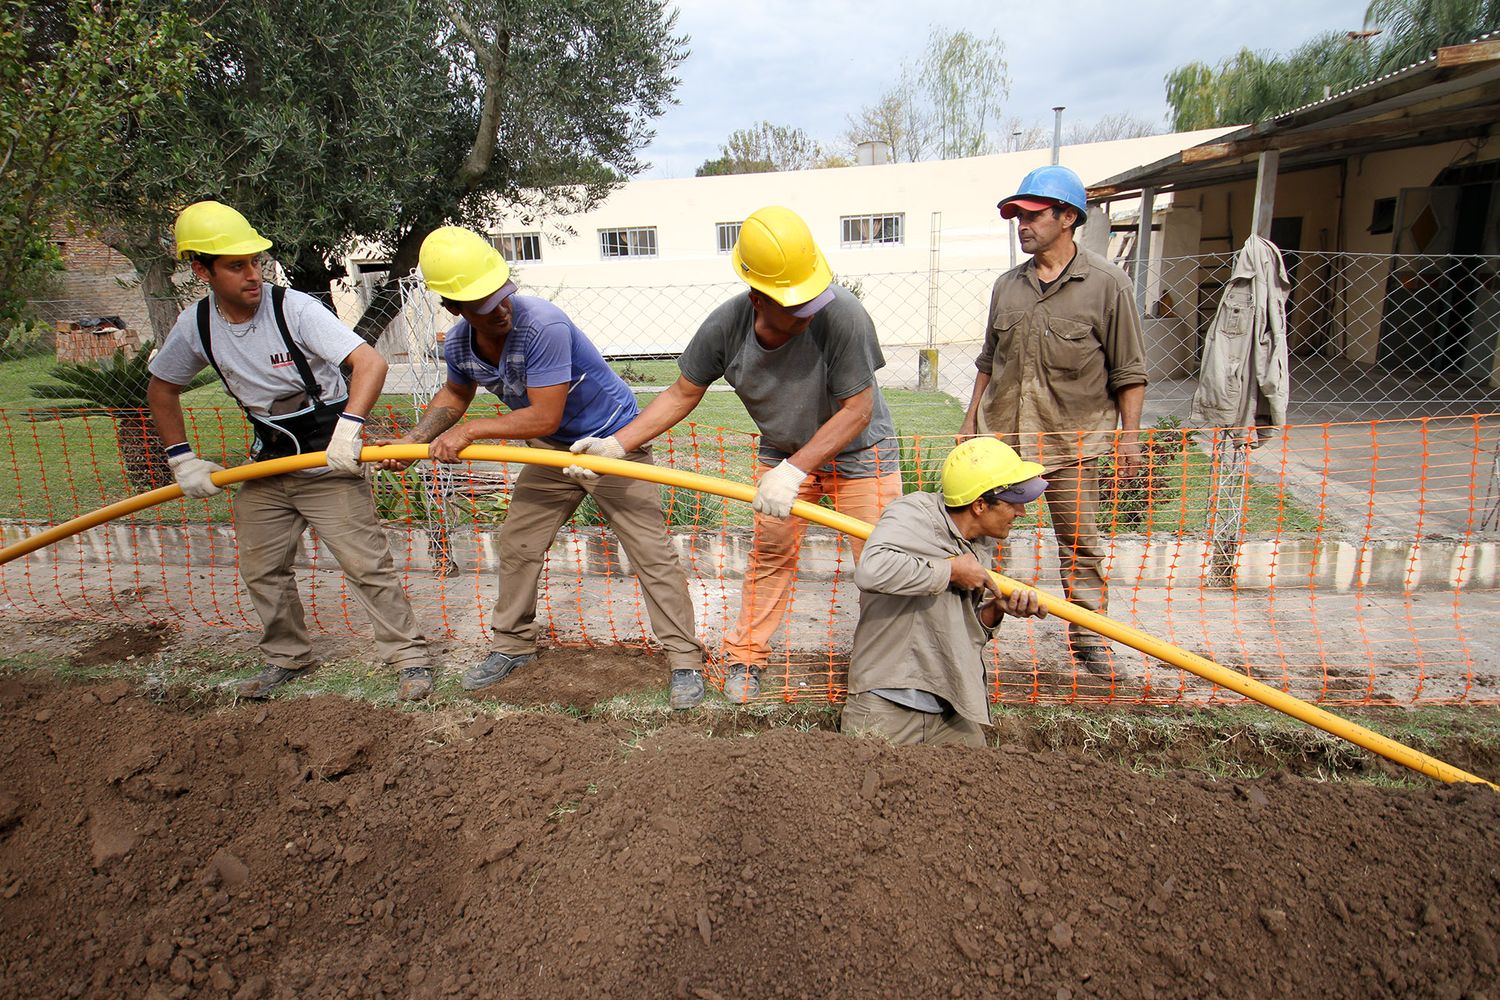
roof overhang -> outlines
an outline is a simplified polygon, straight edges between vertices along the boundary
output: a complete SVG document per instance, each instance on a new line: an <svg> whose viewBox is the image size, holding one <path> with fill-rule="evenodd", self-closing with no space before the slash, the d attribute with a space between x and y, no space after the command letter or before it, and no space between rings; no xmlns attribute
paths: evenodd
<svg viewBox="0 0 1500 1000"><path fill-rule="evenodd" d="M1475 42L1442 48L1428 59L1335 96L1227 134L1145 166L1137 167L1089 186L1089 202L1134 197L1148 186L1158 193L1183 190L1254 178L1259 154L1271 149L1279 152L1279 172L1286 173L1326 166L1360 154L1500 134L1500 39L1488 36Z"/></svg>

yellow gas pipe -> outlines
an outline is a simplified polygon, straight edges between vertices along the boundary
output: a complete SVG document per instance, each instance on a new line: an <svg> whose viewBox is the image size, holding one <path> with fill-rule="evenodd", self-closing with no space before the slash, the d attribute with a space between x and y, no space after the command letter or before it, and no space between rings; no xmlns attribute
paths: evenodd
<svg viewBox="0 0 1500 1000"><path fill-rule="evenodd" d="M1411 769L1445 782L1473 782L1500 791L1496 784L1385 737L1306 702L1141 631L1038 590L1043 610L1233 691ZM667 467L518 446L471 445L459 454L465 460L564 466L579 465L601 474L619 475L749 502L754 499L755 487ZM180 488L173 484L107 506L0 549L0 565L95 526L182 496ZM319 452L234 467L212 475L215 484L221 486L325 465L325 453ZM873 527L864 521L800 500L792 507L796 515L861 539L867 539ZM428 458L427 445L365 446L361 458L367 463L388 459L419 460ZM1000 574L992 574L1003 594L1029 588Z"/></svg>

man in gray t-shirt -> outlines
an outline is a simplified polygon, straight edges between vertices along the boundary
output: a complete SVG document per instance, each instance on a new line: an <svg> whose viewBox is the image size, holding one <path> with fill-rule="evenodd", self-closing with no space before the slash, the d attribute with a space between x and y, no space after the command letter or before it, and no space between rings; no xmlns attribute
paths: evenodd
<svg viewBox="0 0 1500 1000"><path fill-rule="evenodd" d="M761 673L770 657L770 639L782 623L789 605L805 523L790 515L793 503L829 497L838 511L871 523L902 492L898 451L892 421L874 374L885 364L872 321L857 297L832 283L832 274L803 220L789 209L774 205L754 212L743 224L732 257L736 274L751 287L749 293L724 303L707 318L679 359L680 378L629 424L608 438L585 438L572 445L572 451L619 459L680 422L698 405L712 381L722 378L734 388L760 432L754 542L743 591L740 620L723 642L729 670L724 691L729 700L744 704L759 693ZM576 476L594 475L575 466ZM853 542L857 561L862 543Z"/></svg>

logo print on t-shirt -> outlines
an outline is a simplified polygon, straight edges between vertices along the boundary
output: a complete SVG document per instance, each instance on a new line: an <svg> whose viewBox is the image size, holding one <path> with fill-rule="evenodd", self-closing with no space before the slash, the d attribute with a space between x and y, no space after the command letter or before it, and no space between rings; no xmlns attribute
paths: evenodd
<svg viewBox="0 0 1500 1000"><path fill-rule="evenodd" d="M294 362L290 352L273 352L270 356L270 361L273 368L279 368L293 366Z"/></svg>

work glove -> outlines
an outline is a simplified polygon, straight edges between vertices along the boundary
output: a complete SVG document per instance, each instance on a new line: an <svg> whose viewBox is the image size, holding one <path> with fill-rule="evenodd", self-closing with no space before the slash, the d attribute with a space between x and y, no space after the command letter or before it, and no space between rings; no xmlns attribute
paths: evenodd
<svg viewBox="0 0 1500 1000"><path fill-rule="evenodd" d="M570 446L570 452L614 459L624 459L626 453L616 437L610 436L605 438L589 437L579 439ZM571 465L563 468L564 474L580 482L589 482L599 479L598 473L579 465Z"/></svg>
<svg viewBox="0 0 1500 1000"><path fill-rule="evenodd" d="M776 518L788 517L797 498L800 485L807 475L788 460L783 460L779 465L767 471L761 477L753 503L753 509L757 512Z"/></svg>
<svg viewBox="0 0 1500 1000"><path fill-rule="evenodd" d="M192 451L188 451L169 457L168 464L185 497L196 499L205 499L221 492L222 488L213 483L210 477L215 472L223 471L223 466L198 458Z"/></svg>
<svg viewBox="0 0 1500 1000"><path fill-rule="evenodd" d="M363 445L363 436L364 423L362 419L346 413L340 415L326 450L328 468L361 476L360 457Z"/></svg>

